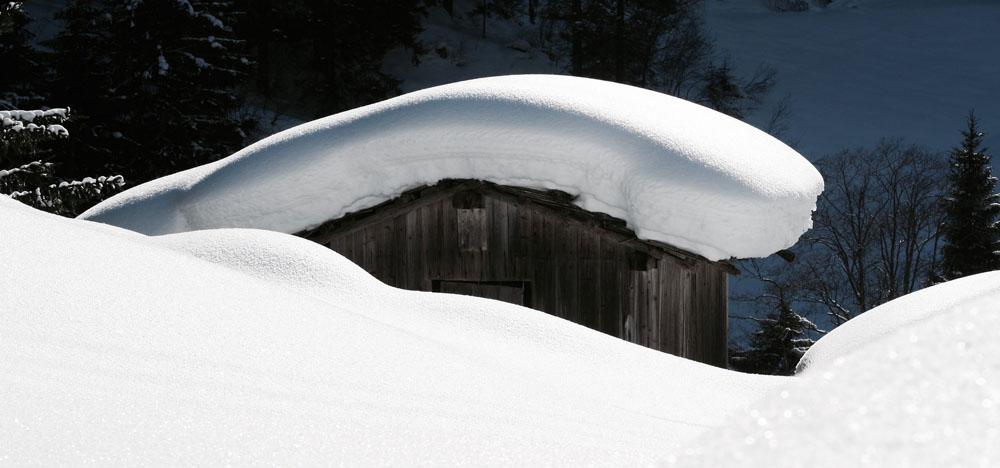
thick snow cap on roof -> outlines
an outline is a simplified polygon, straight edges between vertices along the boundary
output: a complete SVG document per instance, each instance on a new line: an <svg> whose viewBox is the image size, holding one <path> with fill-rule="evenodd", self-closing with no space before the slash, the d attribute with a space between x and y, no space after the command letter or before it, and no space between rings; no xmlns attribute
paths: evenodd
<svg viewBox="0 0 1000 468"><path fill-rule="evenodd" d="M758 129L705 107L649 90L602 81L567 76L521 75L478 79L427 89L310 122L264 139L222 160L150 182L116 195L81 216L152 235L222 227L250 227L293 233L396 197L403 191L449 178L479 179L509 185L562 190L578 196L576 203L583 208L624 219L640 238L661 241L713 259L765 256L793 244L811 224L811 213L824 182L816 169L794 150Z"/></svg>

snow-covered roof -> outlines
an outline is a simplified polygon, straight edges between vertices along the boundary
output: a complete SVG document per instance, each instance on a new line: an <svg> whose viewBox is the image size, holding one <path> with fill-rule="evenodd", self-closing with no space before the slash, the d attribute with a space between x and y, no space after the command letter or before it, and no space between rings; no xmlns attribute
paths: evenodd
<svg viewBox="0 0 1000 468"><path fill-rule="evenodd" d="M423 90L300 125L258 142L225 159L137 186L102 203L80 216L151 235L221 227L250 227L293 233L391 199L406 190L448 178L480 179L510 185L562 190L578 196L576 203L583 208L624 219L640 238L661 241L713 259L765 256L793 244L811 224L810 216L824 183L814 167L788 146L747 124L690 102L635 87L582 78L548 75L516 75L472 80Z"/></svg>

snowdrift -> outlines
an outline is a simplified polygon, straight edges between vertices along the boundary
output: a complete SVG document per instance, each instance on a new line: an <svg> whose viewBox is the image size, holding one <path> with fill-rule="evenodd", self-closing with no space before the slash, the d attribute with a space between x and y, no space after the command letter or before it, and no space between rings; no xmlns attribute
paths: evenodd
<svg viewBox="0 0 1000 468"><path fill-rule="evenodd" d="M624 219L640 238L662 241L714 259L766 256L793 244L811 224L810 216L824 183L815 168L788 146L749 125L703 107L649 90L595 80L553 75L522 75L478 79L427 89L304 124L266 138L225 159L141 185L109 199L80 216L147 234L163 234L213 228L246 227L293 233L398 196L403 191L449 178L470 178L526 187L563 190L578 196L576 203L583 208Z"/></svg>
<svg viewBox="0 0 1000 468"><path fill-rule="evenodd" d="M486 299L398 290L384 285L332 251L295 237L269 231L224 229L151 237L105 225L50 216L0 196L0 287L5 293L0 312L0 457L7 464L198 465L508 465L531 466L631 465L702 466L996 466L1000 461L1000 313L1000 273L984 274L940 285L889 303L849 322L817 342L804 371L791 379L738 374L648 350L539 312Z"/></svg>
<svg viewBox="0 0 1000 468"><path fill-rule="evenodd" d="M257 230L210 230L151 238L111 226L50 216L0 196L0 290L0 458L4 465L232 465L491 465L558 466L650 464L701 431L721 423L729 412L755 399L784 379L745 376L646 349L533 310L479 298L398 290L382 284L339 255L316 244L289 235Z"/></svg>
<svg viewBox="0 0 1000 468"><path fill-rule="evenodd" d="M845 323L818 341L805 357L804 370L719 428L706 433L679 453L668 457L669 465L698 467L717 466L799 466L822 467L867 466L883 467L1000 466L1000 301L1000 271L968 277L928 288L885 304Z"/></svg>
<svg viewBox="0 0 1000 468"><path fill-rule="evenodd" d="M834 329L811 347L801 360L797 369L798 373L802 373L814 367L828 367L860 347L918 322L924 321L942 314L970 308L972 303L983 302L985 298L995 298L991 309L1000 309L1000 272L989 272L943 283L934 287L920 290L877 307L850 320L847 325Z"/></svg>

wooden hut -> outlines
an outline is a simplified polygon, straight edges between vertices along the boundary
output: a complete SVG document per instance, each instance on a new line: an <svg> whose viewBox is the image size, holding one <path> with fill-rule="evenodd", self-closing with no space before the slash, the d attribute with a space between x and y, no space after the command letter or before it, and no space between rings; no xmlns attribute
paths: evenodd
<svg viewBox="0 0 1000 468"><path fill-rule="evenodd" d="M727 274L737 271L726 262L714 262L662 243L638 239L622 220L574 206L572 195L557 191L544 191L469 180L450 180L411 190L385 203L329 221L300 235L337 251L389 285L407 289L464 294L496 299L533 308L644 346L718 366L727 365Z"/></svg>

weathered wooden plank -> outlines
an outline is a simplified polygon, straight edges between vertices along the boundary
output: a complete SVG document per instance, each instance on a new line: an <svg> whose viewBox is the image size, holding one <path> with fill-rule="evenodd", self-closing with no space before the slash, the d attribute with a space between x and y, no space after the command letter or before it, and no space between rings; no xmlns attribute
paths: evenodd
<svg viewBox="0 0 1000 468"><path fill-rule="evenodd" d="M393 269L394 285L401 288L412 289L414 284L409 265L411 262L411 255L409 247L409 239L407 233L407 222L408 212L402 212L393 219L391 237L392 246L384 251L390 256L387 263L391 265Z"/></svg>
<svg viewBox="0 0 1000 468"><path fill-rule="evenodd" d="M483 277L492 280L500 280L507 279L503 266L504 258L507 254L505 243L506 236L504 232L506 225L504 218L505 214L505 208L502 202L497 197L486 196L484 202L486 210L486 237L490 240L483 256Z"/></svg>
<svg viewBox="0 0 1000 468"><path fill-rule="evenodd" d="M429 228L428 235L432 238L428 241L431 251L431 258L432 263L429 268L432 274L435 279L446 277L444 262L443 241L444 223L441 213L441 201L428 206L428 214Z"/></svg>
<svg viewBox="0 0 1000 468"><path fill-rule="evenodd" d="M408 235L412 236L411 247L411 255L416 259L412 269L414 284L413 289L420 290L428 290L432 287L430 274L429 274L427 237L426 228L426 215L427 207L422 205L417 207L412 211L413 215L412 225L408 224L407 229L409 230Z"/></svg>
<svg viewBox="0 0 1000 468"><path fill-rule="evenodd" d="M456 220L458 235L459 248L464 252L474 251L474 252L487 250L487 244L488 235L487 226L487 210L483 208L474 208L470 209L456 209Z"/></svg>
<svg viewBox="0 0 1000 468"><path fill-rule="evenodd" d="M660 300L662 292L660 278L660 271L658 265L651 269L648 280L649 294L647 300L646 312L647 322L645 329L647 336L647 340L645 346L655 349L661 349L660 322Z"/></svg>
<svg viewBox="0 0 1000 468"><path fill-rule="evenodd" d="M643 345L723 366L726 358L726 299L728 278L726 265L706 261L694 255L681 255L635 239L627 230L614 228L561 206L561 201L544 202L544 191L521 197L518 191L485 192L481 200L469 194L464 205L456 208L450 192L440 191L395 202L342 225L330 224L311 232L312 238L347 257L385 282L405 288L431 290L437 280L466 280L477 286L463 286L475 294L511 302L519 301L615 336L622 336L628 319L634 328L633 339ZM653 260L644 261L632 252L648 254ZM482 236L467 229L470 219ZM465 209L471 218L458 214Z"/></svg>
<svg viewBox="0 0 1000 468"><path fill-rule="evenodd" d="M577 321L576 311L572 309L572 296L576 294L571 288L571 274L569 270L573 261L570 257L568 227L567 223L552 222L552 266L552 272L553 280L557 290L556 301L556 307L558 311L558 315L572 321Z"/></svg>
<svg viewBox="0 0 1000 468"><path fill-rule="evenodd" d="M531 236L532 232L531 226L530 207L518 200L515 205L517 211L516 223L517 246L516 269L519 276L527 278L532 276L529 267L529 258L532 258Z"/></svg>
<svg viewBox="0 0 1000 468"><path fill-rule="evenodd" d="M578 274L579 282L576 289L577 305L580 323L591 328L599 328L599 293L600 289L599 278L600 264L597 250L599 236L590 230L582 229L579 233L580 237L578 259Z"/></svg>
<svg viewBox="0 0 1000 468"><path fill-rule="evenodd" d="M354 230L348 233L349 245L349 258L356 264L364 268L363 261L364 252L363 233L363 229L358 230Z"/></svg>
<svg viewBox="0 0 1000 468"><path fill-rule="evenodd" d="M675 266L661 257L657 263L657 269L663 273L659 276L659 305L658 310L659 320L658 334L661 345L658 349L675 354L677 353L676 346L676 317L677 313L676 294L673 287L677 274Z"/></svg>
<svg viewBox="0 0 1000 468"><path fill-rule="evenodd" d="M729 276L728 272L720 267L717 272L717 278L721 285L721 290L717 297L716 313L721 317L722 324L718 328L720 335L717 339L721 348L722 358L713 364L722 367L728 367L729 348L728 343L728 316Z"/></svg>
<svg viewBox="0 0 1000 468"><path fill-rule="evenodd" d="M580 251L580 247L581 227L575 223L566 223L567 233L566 242L568 249L566 253L567 264L565 281L566 285L564 297L566 298L567 306L570 312L571 320L577 323L581 323L583 319L580 303L581 290L580 287L580 272L581 268Z"/></svg>
<svg viewBox="0 0 1000 468"><path fill-rule="evenodd" d="M678 355L686 357L691 355L691 346L689 334L690 327L693 326L690 319L692 309L691 300L691 295L693 288L693 281L691 269L683 268L678 276L678 314L677 329L678 333L677 340Z"/></svg>
<svg viewBox="0 0 1000 468"><path fill-rule="evenodd" d="M498 299L503 301L520 305L524 305L525 293L524 286L517 287L511 286L503 286L499 288Z"/></svg>
<svg viewBox="0 0 1000 468"><path fill-rule="evenodd" d="M371 236L371 231L378 228L374 225L370 226L366 226L362 228L361 250L361 266L371 273L375 270L371 262L373 255L371 251L374 247L374 243L370 240Z"/></svg>
<svg viewBox="0 0 1000 468"><path fill-rule="evenodd" d="M458 246L457 240L456 223L454 215L454 208L449 204L441 203L439 206L440 221L442 230L441 245L442 276L448 279L458 279L461 259L461 252Z"/></svg>
<svg viewBox="0 0 1000 468"><path fill-rule="evenodd" d="M516 246L519 235L517 231L517 208L513 201L514 200L506 199L502 202L504 213L503 220L504 224L503 241L503 255L504 263L503 270L506 277L519 279L523 278L517 268L517 259L519 252Z"/></svg>
<svg viewBox="0 0 1000 468"><path fill-rule="evenodd" d="M601 237L601 321L600 330L614 336L620 336L618 323L620 316L620 298L628 293L621 283L619 274L621 268L615 241L611 238Z"/></svg>
<svg viewBox="0 0 1000 468"><path fill-rule="evenodd" d="M544 268L544 228L542 219L532 207L526 207L528 221L526 231L528 246L527 266L530 270L530 277L533 283L532 294L532 307L539 310L549 311L549 302L547 298L549 286L546 282L546 276Z"/></svg>
<svg viewBox="0 0 1000 468"><path fill-rule="evenodd" d="M562 292L559 287L559 277L560 273L556 252L557 246L562 239L557 238L557 230L562 224L559 220L547 215L545 212L539 211L540 216L543 220L544 228L544 249L545 253L543 259L546 287L549 291L548 298L547 311L556 311L557 315L567 319L566 310L560 308L561 294Z"/></svg>
<svg viewBox="0 0 1000 468"><path fill-rule="evenodd" d="M636 343L644 345L648 342L648 335L645 331L648 322L647 315L648 279L648 270L640 270L633 272L633 277L635 281L633 307L632 313L635 318L635 325Z"/></svg>

